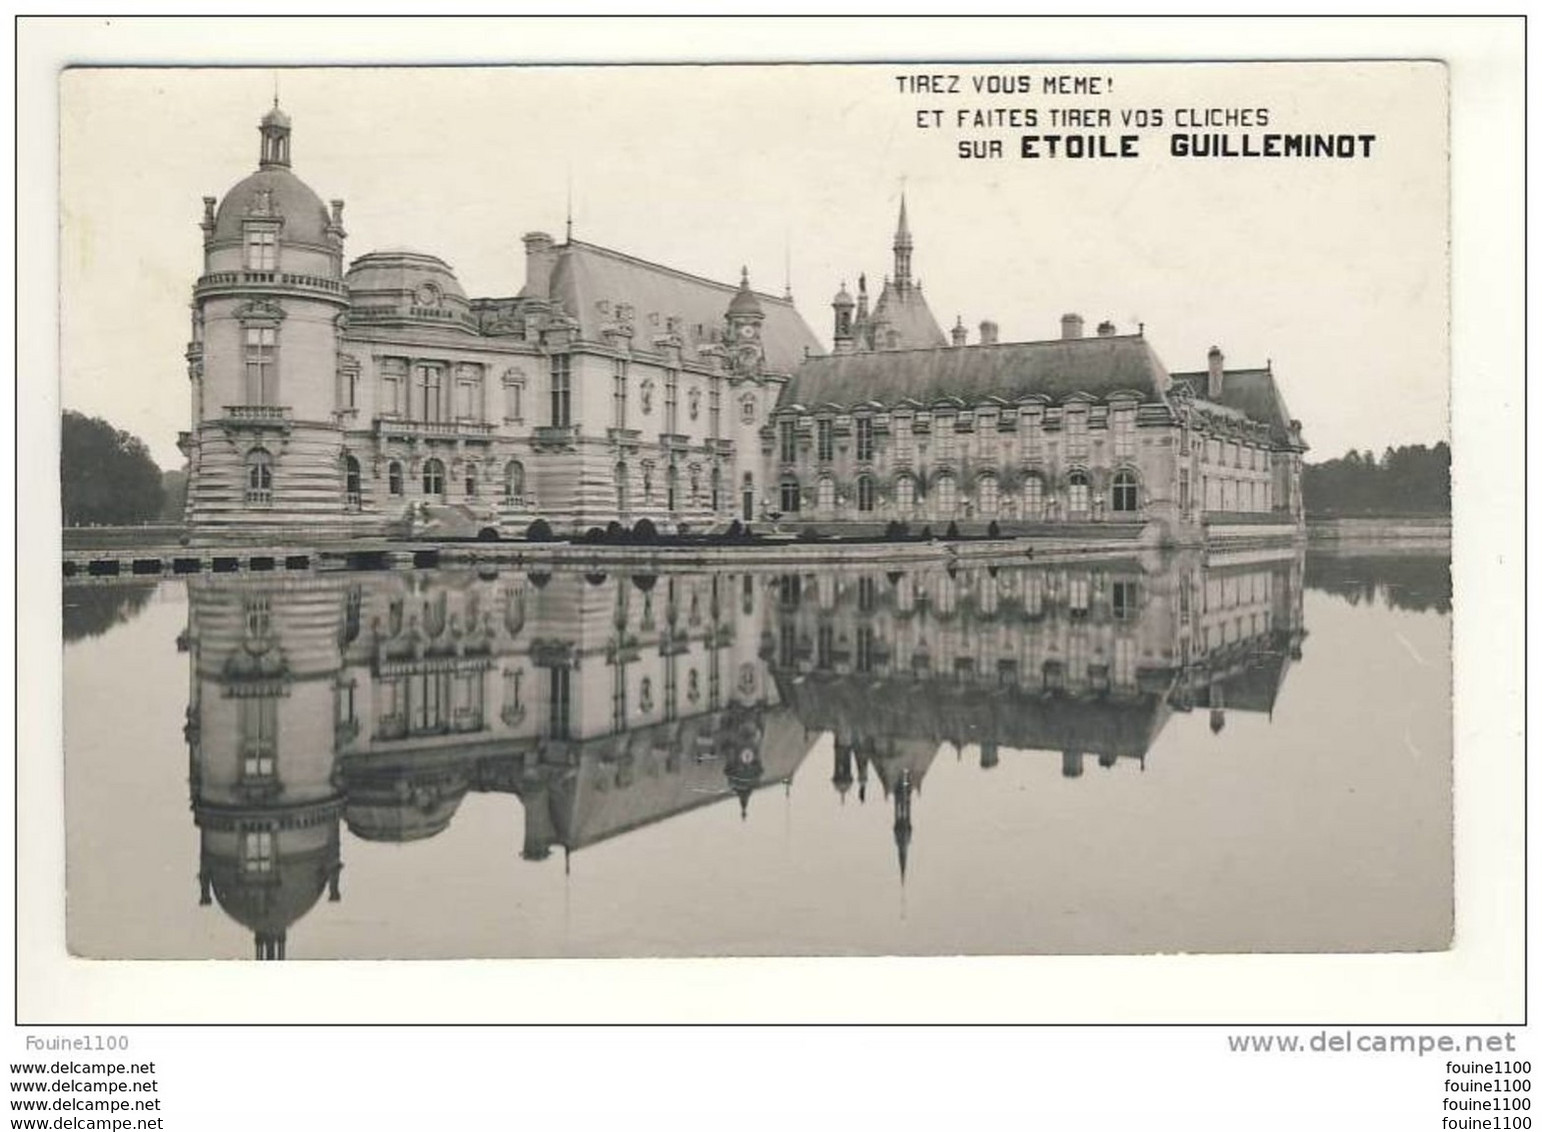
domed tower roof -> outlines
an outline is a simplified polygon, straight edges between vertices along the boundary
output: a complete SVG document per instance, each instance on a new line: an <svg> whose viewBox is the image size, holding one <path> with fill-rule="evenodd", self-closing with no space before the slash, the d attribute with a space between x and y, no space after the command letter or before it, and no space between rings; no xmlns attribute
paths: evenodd
<svg viewBox="0 0 1542 1132"><path fill-rule="evenodd" d="M262 138L259 170L239 182L224 195L217 210L212 238L217 241L242 239L243 220L256 217L283 219L279 238L286 243L327 244L329 214L320 197L290 170L290 119L276 104L264 115L259 128Z"/></svg>
<svg viewBox="0 0 1542 1132"><path fill-rule="evenodd" d="M242 238L242 222L249 217L269 215L284 220L280 238L287 243L325 244L329 215L320 197L286 167L275 166L263 169L246 177L226 193L217 210L213 238L217 240L238 240Z"/></svg>
<svg viewBox="0 0 1542 1132"><path fill-rule="evenodd" d="M414 772L409 769L391 770L349 776L344 817L350 832L361 840L381 842L410 842L434 837L448 827L470 786L465 774L452 768Z"/></svg>
<svg viewBox="0 0 1542 1132"><path fill-rule="evenodd" d="M853 298L847 290L845 282L843 281L840 289L832 301L832 306L843 309L849 309L854 307L855 303Z"/></svg>
<svg viewBox="0 0 1542 1132"><path fill-rule="evenodd" d="M741 285L730 302L727 313L729 317L764 317L764 312L758 298L751 289L748 278L747 267L741 269Z"/></svg>
<svg viewBox="0 0 1542 1132"><path fill-rule="evenodd" d="M408 249L399 248L371 252L353 261L345 277L356 316L372 317L376 320L395 319L456 329L469 329L471 325L469 300L449 265L437 256Z"/></svg>
<svg viewBox="0 0 1542 1132"><path fill-rule="evenodd" d="M338 899L337 879L340 868L340 847L335 821L319 842L307 837L299 849L287 848L283 831L270 831L266 834L273 839L274 855L267 869L259 872L248 871L230 845L219 847L206 836L201 859L201 878L206 891L201 903L208 903L210 896L227 915L253 933L259 958L283 958L287 930L317 905L322 893L330 890L330 899Z"/></svg>

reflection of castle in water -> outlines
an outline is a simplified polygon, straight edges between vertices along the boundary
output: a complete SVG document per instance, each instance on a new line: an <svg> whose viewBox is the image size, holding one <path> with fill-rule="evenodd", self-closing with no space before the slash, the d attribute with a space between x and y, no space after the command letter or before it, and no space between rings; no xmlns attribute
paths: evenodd
<svg viewBox="0 0 1542 1132"><path fill-rule="evenodd" d="M941 744L979 745L981 766L996 766L1001 748L1059 751L1065 775L1079 775L1088 756L1104 767L1143 758L1173 710L1208 709L1217 730L1227 710L1268 711L1302 638L1300 557L1288 550L1246 566L1205 567L1195 558L1034 566L1007 564L884 572L846 567L812 574L729 573L597 574L452 571L189 579L190 702L187 727L202 895L254 932L257 958L283 958L287 929L322 899L341 900L342 824L358 839L406 843L446 830L467 792L513 793L524 810L523 858L538 862L733 796L745 818L755 790L791 781L817 733L834 733L834 789L864 799L872 776L895 809L894 833L902 875L912 834L912 803Z"/></svg>

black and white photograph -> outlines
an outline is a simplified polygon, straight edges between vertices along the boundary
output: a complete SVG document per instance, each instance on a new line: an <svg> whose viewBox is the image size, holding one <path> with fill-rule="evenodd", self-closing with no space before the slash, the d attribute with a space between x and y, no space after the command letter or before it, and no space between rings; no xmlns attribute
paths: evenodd
<svg viewBox="0 0 1542 1132"><path fill-rule="evenodd" d="M69 948L94 958L467 958L1441 950L1452 941L1446 82L1438 64L371 69L69 71L62 76L64 640Z"/></svg>

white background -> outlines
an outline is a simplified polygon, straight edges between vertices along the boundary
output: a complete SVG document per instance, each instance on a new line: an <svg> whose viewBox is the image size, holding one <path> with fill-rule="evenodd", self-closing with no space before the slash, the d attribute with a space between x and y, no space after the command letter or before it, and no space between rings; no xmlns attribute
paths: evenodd
<svg viewBox="0 0 1542 1132"><path fill-rule="evenodd" d="M3 1059L20 1059L24 1034L82 1033L58 1025L74 1020L907 1022L912 1021L1323 1024L1475 1025L1521 1021L1521 560L1523 247L1521 26L1517 22L1379 21L836 21L690 24L609 20L528 24L443 22L34 23L23 26L19 73L18 497L23 501L19 571L19 1014L55 1025L14 1030ZM1445 955L996 960L468 964L112 964L65 960L58 709L55 78L62 62L255 62L900 58L1443 58L1451 64L1453 171L1453 447L1456 461L1457 947ZM782 1124L789 1116L909 1127L981 1116L1056 1116L1093 1129L1152 1122L1164 1127L1439 1127L1440 1067L1410 1056L1228 1056L1223 1027L1182 1029L758 1030L133 1030L133 1058L157 1060L171 1128L342 1127L499 1126L551 1118L581 1128L619 1117L691 1127Z"/></svg>

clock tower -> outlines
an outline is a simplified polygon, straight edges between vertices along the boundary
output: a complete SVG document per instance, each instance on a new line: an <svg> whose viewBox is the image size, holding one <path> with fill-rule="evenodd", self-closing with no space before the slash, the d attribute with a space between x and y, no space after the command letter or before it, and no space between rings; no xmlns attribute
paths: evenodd
<svg viewBox="0 0 1542 1132"><path fill-rule="evenodd" d="M728 340L727 344L734 370L739 373L753 373L758 371L764 358L762 331L765 315L758 298L750 288L746 267L741 271L741 284L727 308Z"/></svg>

